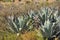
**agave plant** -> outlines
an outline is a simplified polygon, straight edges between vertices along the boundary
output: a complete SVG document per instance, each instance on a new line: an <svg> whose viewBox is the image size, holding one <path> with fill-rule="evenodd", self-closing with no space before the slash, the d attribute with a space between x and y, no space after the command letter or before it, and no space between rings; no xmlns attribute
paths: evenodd
<svg viewBox="0 0 60 40"><path fill-rule="evenodd" d="M59 30L60 29L59 26L57 26L57 23L60 21L58 19L59 16L58 16L58 10L54 8L49 8L49 7L41 8L40 11L37 12L39 13L39 19L40 19L40 23L41 25L40 25L40 29L43 35L43 37L47 37L48 39L53 40L51 39L52 37L56 37L56 35L55 34L58 33L60 30ZM56 31L58 29L58 31ZM57 32L55 33L55 31ZM46 40L46 38L44 40ZM56 29L56 28L58 28Z"/></svg>
<svg viewBox="0 0 60 40"><path fill-rule="evenodd" d="M16 33L19 34L17 33L24 32L25 30L28 31L29 31L33 29L33 24L32 26L33 21L32 16L33 15L29 14L30 12L28 14L28 15L22 15L18 17L14 16L10 16L6 17L6 19L8 23L9 26L7 30L10 31L8 32ZM32 11L31 13L33 14ZM9 29L10 30L8 30L8 29Z"/></svg>

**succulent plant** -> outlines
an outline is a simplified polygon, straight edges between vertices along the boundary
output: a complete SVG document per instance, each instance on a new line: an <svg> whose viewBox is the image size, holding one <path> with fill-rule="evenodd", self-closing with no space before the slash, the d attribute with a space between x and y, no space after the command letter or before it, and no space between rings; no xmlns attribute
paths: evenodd
<svg viewBox="0 0 60 40"><path fill-rule="evenodd" d="M55 9L55 8L49 8L49 7L41 8L39 12L39 19L40 19L40 23L41 25L40 25L40 30L41 30L42 34L44 37L50 38L50 40L51 40L52 37L55 37L56 36L56 33L58 33L60 30L59 30L60 29L59 26L57 26L57 24L59 22L59 18L58 18L59 16L58 16L58 9ZM57 32L55 33L55 31ZM58 29L58 32L57 29ZM51 38L50 38L51 37Z"/></svg>
<svg viewBox="0 0 60 40"><path fill-rule="evenodd" d="M14 33L18 33L24 30L25 31L26 30L27 31L31 29L32 27L33 29L32 25L33 27L32 22L33 22L31 17L29 16L31 15L22 15L18 17L14 16L10 16L6 17L8 24L9 25L11 26L7 28L10 29L8 30Z"/></svg>

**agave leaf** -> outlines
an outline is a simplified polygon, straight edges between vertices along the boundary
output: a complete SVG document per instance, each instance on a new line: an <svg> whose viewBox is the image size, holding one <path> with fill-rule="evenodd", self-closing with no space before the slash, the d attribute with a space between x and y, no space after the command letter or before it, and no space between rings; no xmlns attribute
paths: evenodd
<svg viewBox="0 0 60 40"><path fill-rule="evenodd" d="M24 24L23 22L24 22L23 16L19 17L18 17L20 28L22 28Z"/></svg>

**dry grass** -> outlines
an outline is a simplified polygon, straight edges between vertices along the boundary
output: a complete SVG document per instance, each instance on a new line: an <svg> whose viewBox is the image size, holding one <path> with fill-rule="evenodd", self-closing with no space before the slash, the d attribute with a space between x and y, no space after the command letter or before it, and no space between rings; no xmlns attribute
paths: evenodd
<svg viewBox="0 0 60 40"><path fill-rule="evenodd" d="M37 40L36 37L36 32L32 31L30 32L26 32L25 34L21 34L17 39L18 40Z"/></svg>
<svg viewBox="0 0 60 40"><path fill-rule="evenodd" d="M23 40L37 40L36 37L36 36L35 32L28 32L22 35L21 36Z"/></svg>
<svg viewBox="0 0 60 40"><path fill-rule="evenodd" d="M17 40L43 40L43 37L41 33L39 33L40 31L35 29L34 31L25 32L24 34L20 34L17 38Z"/></svg>
<svg viewBox="0 0 60 40"><path fill-rule="evenodd" d="M1 12L0 10L0 15L11 15L16 14L14 15L18 14L17 15L24 13L24 14L27 13L28 10L35 10L36 11L40 9L40 7L45 6L56 6L57 5L56 1L55 3L47 3L49 2L39 3L41 2L36 3L28 1L24 2L15 3L11 2L4 2L6 3L2 2L1 1L0 6L3 8L0 8Z"/></svg>

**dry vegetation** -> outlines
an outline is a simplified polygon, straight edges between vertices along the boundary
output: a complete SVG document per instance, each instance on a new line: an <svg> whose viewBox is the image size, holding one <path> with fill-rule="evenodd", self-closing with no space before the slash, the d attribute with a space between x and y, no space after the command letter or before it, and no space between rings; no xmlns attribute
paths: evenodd
<svg viewBox="0 0 60 40"><path fill-rule="evenodd" d="M23 13L27 13L28 10L35 10L35 11L40 9L40 7L44 6L42 7L47 6L55 6L53 7L57 6L58 3L57 2L51 3L46 2L42 3L38 2L39 3L29 2L31 1L28 1L24 2L20 2L16 3L12 2L1 2L0 5L0 15L5 15L18 14Z"/></svg>

